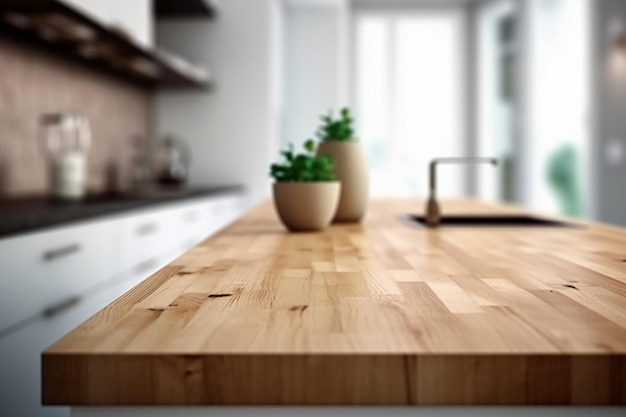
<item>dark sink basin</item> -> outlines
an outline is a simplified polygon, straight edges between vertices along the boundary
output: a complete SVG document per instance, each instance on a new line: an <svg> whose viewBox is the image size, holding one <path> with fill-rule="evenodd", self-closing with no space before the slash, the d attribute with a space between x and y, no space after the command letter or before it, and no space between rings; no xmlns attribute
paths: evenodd
<svg viewBox="0 0 626 417"><path fill-rule="evenodd" d="M540 218L528 215L443 215L438 227L581 227L576 224ZM426 226L425 216L419 215L409 215L405 218L410 222Z"/></svg>

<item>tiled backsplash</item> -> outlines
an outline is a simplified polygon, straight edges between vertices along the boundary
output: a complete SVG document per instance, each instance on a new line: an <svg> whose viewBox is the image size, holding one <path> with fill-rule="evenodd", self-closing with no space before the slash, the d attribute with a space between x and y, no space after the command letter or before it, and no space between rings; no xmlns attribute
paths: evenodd
<svg viewBox="0 0 626 417"><path fill-rule="evenodd" d="M74 112L86 116L90 122L93 138L88 160L88 189L96 193L110 188L111 166L115 167L118 180L122 185L130 183L132 178L133 136L137 134L148 136L150 123L150 97L149 92L123 81L96 72L73 62L69 62L40 50L17 43L4 37L0 37L0 197L45 193L48 189L47 162L37 120L41 114L53 112Z"/></svg>

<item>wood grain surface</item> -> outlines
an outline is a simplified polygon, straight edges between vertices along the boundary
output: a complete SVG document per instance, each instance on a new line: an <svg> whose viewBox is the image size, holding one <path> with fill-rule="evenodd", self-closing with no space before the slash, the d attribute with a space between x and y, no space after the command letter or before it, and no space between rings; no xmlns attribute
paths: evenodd
<svg viewBox="0 0 626 417"><path fill-rule="evenodd" d="M367 216L361 224L337 224L319 233L286 233L269 202L260 206L218 234L195 247L104 309L43 353L43 400L45 404L95 405L168 404L626 404L626 230L595 224L575 228L465 227L429 229L408 225L399 216L423 212L421 201L387 200L371 202ZM443 202L444 213L489 213L520 212L518 208L467 201Z"/></svg>

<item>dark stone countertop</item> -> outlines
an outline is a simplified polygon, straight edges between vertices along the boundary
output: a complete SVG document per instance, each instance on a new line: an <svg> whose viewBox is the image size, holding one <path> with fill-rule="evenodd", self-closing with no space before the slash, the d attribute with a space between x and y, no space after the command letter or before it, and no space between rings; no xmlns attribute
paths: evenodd
<svg viewBox="0 0 626 417"><path fill-rule="evenodd" d="M227 185L225 186L193 186L182 188L154 188L140 192L131 192L120 194L92 195L79 202L59 202L47 196L38 196L10 199L0 199L0 240L29 232L39 231L49 228L72 223L81 220L94 219L108 215L156 206L161 204L220 194L245 191L242 185Z"/></svg>

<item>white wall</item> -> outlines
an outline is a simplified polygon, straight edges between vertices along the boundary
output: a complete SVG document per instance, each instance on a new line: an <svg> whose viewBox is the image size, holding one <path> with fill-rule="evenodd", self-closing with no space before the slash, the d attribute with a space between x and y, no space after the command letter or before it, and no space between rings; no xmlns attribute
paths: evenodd
<svg viewBox="0 0 626 417"><path fill-rule="evenodd" d="M135 39L140 44L146 46L153 46L153 25L152 0L63 0L67 3L76 7L109 25L116 25L121 27Z"/></svg>
<svg viewBox="0 0 626 417"><path fill-rule="evenodd" d="M349 14L346 1L322 2L293 2L287 2L284 16L285 20L283 37L284 49L283 65L284 83L283 92L284 114L281 132L281 146L285 147L291 141L298 147L307 139L312 137L319 123L319 116L327 111L347 104L347 87L348 81L346 75L348 69L349 51L347 46Z"/></svg>
<svg viewBox="0 0 626 417"><path fill-rule="evenodd" d="M269 163L278 157L277 140L277 120L280 115L277 80L279 46L280 8L276 0L230 0L220 3L219 17L214 21L185 19L158 22L156 28L157 44L210 68L214 78L214 86L207 91L182 91L160 92L156 100L157 135L172 133L189 142L192 150L191 184L243 184L248 187L250 204L268 196L270 192Z"/></svg>

